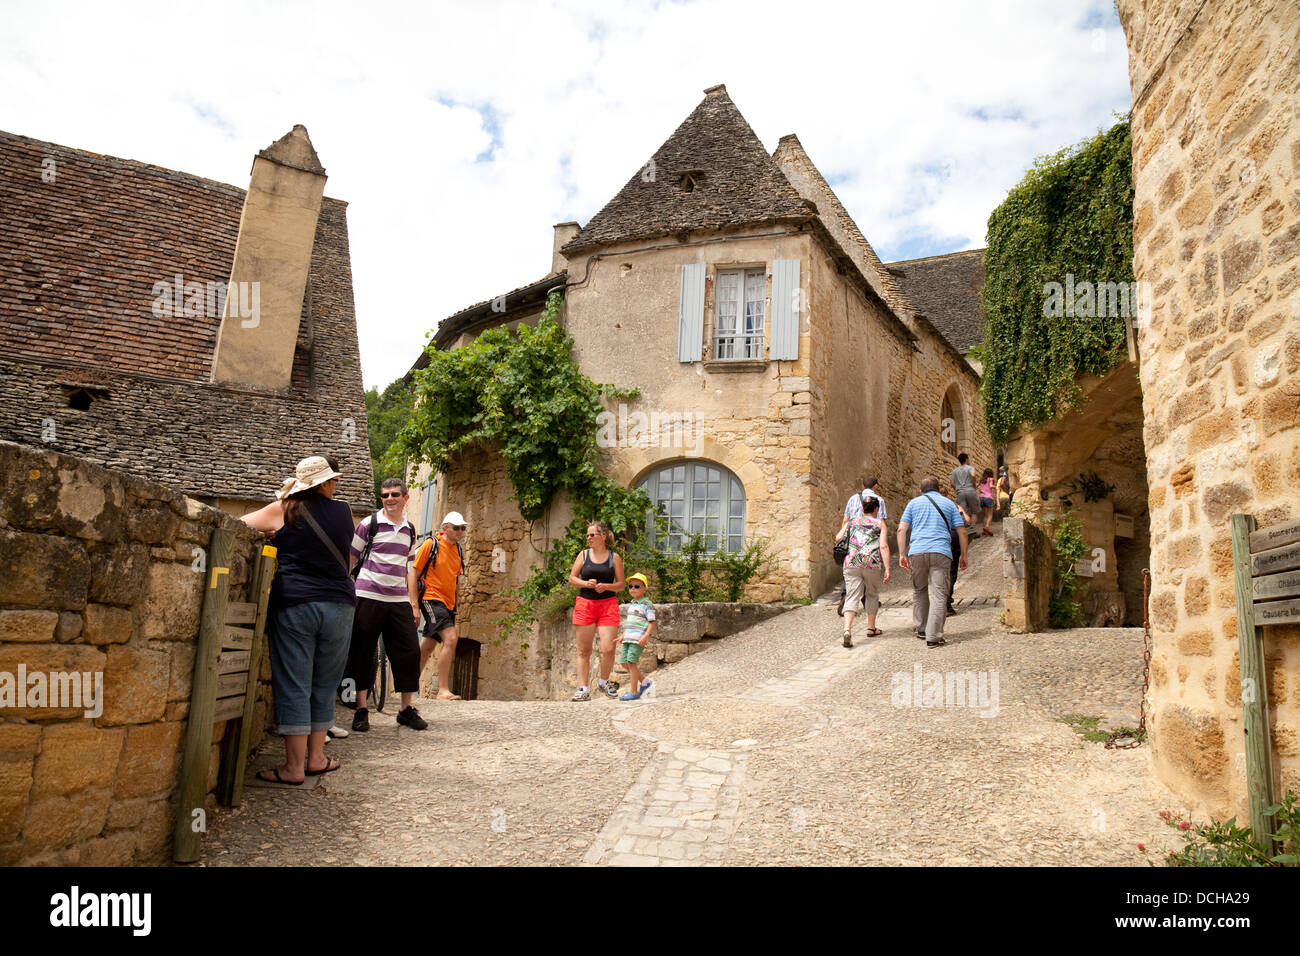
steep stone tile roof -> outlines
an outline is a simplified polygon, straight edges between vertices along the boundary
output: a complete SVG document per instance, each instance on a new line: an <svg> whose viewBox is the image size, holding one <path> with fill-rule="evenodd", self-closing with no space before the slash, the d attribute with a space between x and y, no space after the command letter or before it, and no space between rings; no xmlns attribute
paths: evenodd
<svg viewBox="0 0 1300 956"><path fill-rule="evenodd" d="M618 192L561 251L568 256L602 244L666 235L689 230L718 229L765 222L810 220L814 214L785 177L721 85L707 90L704 100Z"/></svg>
<svg viewBox="0 0 1300 956"><path fill-rule="evenodd" d="M943 255L889 263L887 267L909 300L962 355L983 340L985 317L982 302L982 289L984 281L984 248Z"/></svg>
<svg viewBox="0 0 1300 956"><path fill-rule="evenodd" d="M290 389L282 395L209 384L220 317L172 318L153 315L155 282L225 282L229 279L245 190L173 170L0 132L0 438L30 445L42 444L47 420L55 425L52 449L173 484L194 496L267 500L301 457L324 453L340 459L340 499L370 504L373 496L348 247L346 203L326 198L321 204ZM70 397L81 388L92 398L89 409L70 408ZM54 182L42 181L47 159L54 161Z"/></svg>

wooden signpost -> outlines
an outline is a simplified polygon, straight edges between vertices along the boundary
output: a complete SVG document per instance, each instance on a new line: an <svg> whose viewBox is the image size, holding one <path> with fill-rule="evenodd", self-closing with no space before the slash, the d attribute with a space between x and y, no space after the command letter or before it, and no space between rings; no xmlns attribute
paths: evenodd
<svg viewBox="0 0 1300 956"><path fill-rule="evenodd" d="M222 744L217 797L223 806L238 806L242 800L244 772L251 736L270 589L276 566L276 548L262 545L250 576L250 604L229 601L229 560L234 544L234 533L220 528L212 534L185 742L180 792L174 836L174 858L178 863L198 860L202 834L207 829L204 809L213 724L230 720Z"/></svg>
<svg viewBox="0 0 1300 956"><path fill-rule="evenodd" d="M1267 852L1272 850L1264 836L1270 832L1269 822L1263 811L1274 803L1272 759L1267 704L1267 693L1262 626L1300 621L1300 567L1300 521L1257 530L1253 516L1233 515L1231 520L1242 697L1251 828L1256 843Z"/></svg>

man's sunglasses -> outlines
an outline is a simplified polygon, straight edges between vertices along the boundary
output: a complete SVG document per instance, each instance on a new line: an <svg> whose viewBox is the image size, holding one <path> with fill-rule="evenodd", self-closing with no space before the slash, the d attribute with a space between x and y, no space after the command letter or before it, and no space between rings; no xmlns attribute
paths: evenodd
<svg viewBox="0 0 1300 956"><path fill-rule="evenodd" d="M394 492L390 493L381 493L381 499L398 498L403 496L401 492Z"/></svg>
<svg viewBox="0 0 1300 956"><path fill-rule="evenodd" d="M466 530L467 525L451 525L448 526L451 530L462 531Z"/></svg>

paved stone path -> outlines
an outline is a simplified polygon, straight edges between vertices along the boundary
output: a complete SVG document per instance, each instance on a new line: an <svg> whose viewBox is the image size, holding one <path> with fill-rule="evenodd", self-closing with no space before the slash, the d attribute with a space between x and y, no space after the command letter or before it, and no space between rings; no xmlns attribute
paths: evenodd
<svg viewBox="0 0 1300 956"><path fill-rule="evenodd" d="M213 814L204 850L204 865L423 864L661 865L850 864L1143 864L1137 840L1159 850L1175 843L1154 814L1181 806L1150 776L1147 749L1114 752L1081 740L1060 718L1075 713L1135 724L1141 679L1142 631L1116 628L1014 636L999 626L997 604L976 602L948 621L946 647L929 649L911 636L910 608L883 608L877 621L885 635L868 639L860 626L852 650L838 645L842 622L829 602L798 608L657 671L651 695L641 702L421 702L432 729L421 734L394 724L391 713L372 716L372 732L331 743L327 751L345 765L311 790L249 789L242 808ZM258 767L278 759L279 742L272 741ZM967 587L979 587L982 576L975 567ZM989 548L979 567L995 560Z"/></svg>

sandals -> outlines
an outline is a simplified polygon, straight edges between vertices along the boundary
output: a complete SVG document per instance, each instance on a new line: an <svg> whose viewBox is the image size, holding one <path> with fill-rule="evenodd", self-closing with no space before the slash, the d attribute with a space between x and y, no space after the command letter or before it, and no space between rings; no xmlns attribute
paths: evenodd
<svg viewBox="0 0 1300 956"><path fill-rule="evenodd" d="M325 768L318 770L304 769L305 776L316 776L323 775L327 773L339 770L342 766L338 760L328 760Z"/></svg>
<svg viewBox="0 0 1300 956"><path fill-rule="evenodd" d="M843 647L848 648L852 648L853 646L850 632L845 632L842 637Z"/></svg>
<svg viewBox="0 0 1300 956"><path fill-rule="evenodd" d="M870 628L868 631L868 636L878 636L883 634L883 630L878 628Z"/></svg>
<svg viewBox="0 0 1300 956"><path fill-rule="evenodd" d="M287 786L301 786L304 781L292 781L283 779L280 774L277 766L268 770L260 771L257 775L258 779L267 783L276 783ZM273 774L273 777L269 777L265 774L269 773Z"/></svg>

